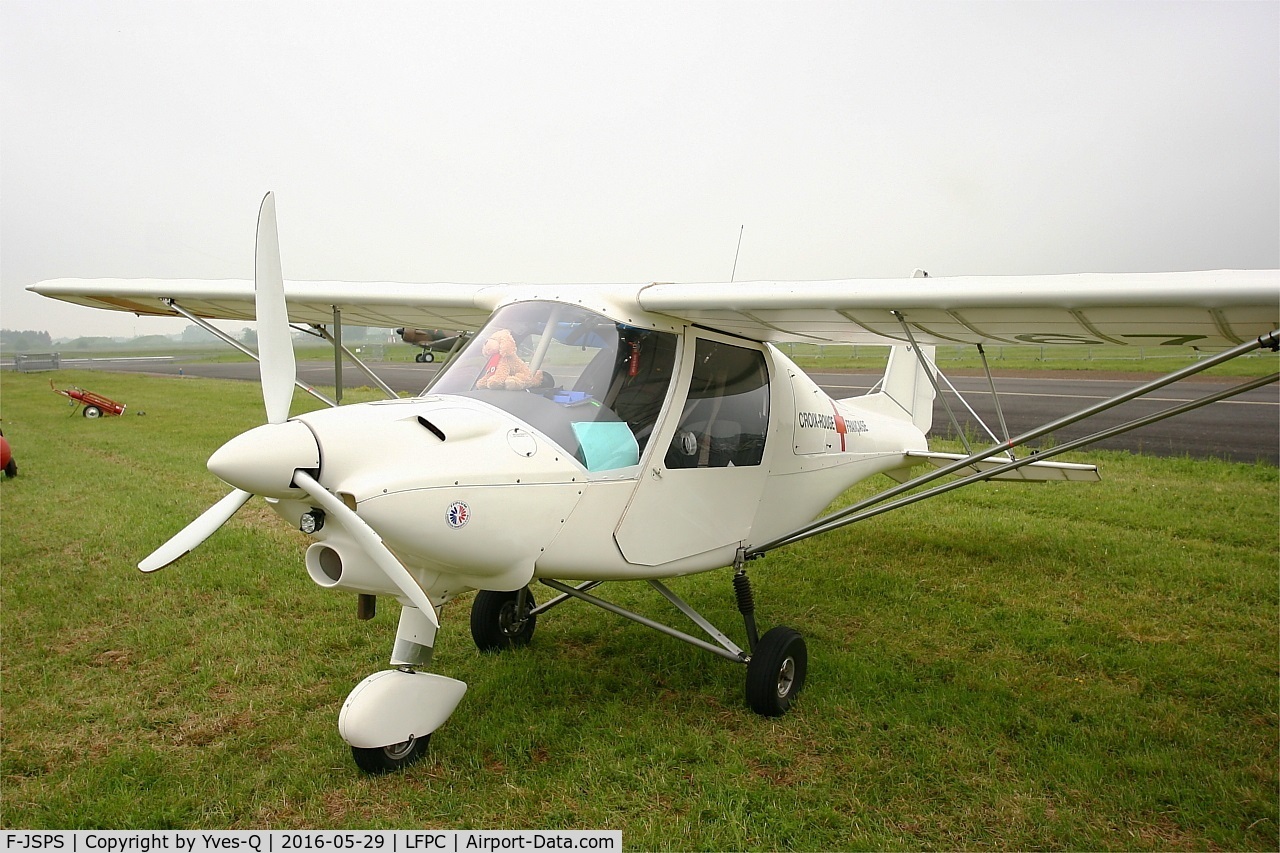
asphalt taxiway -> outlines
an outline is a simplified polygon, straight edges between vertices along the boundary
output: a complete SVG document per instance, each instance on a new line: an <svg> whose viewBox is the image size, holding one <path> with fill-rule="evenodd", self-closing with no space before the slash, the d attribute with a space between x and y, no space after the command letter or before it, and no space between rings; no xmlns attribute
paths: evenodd
<svg viewBox="0 0 1280 853"><path fill-rule="evenodd" d="M1099 442L1096 447L1163 456L1184 456L1280 464L1280 387L1273 383L1227 400ZM995 376L995 383L1009 434L1015 436L1108 399L1155 377L1118 377L1104 373L1075 374L1047 371ZM1056 432L1051 440L1058 444L1228 388L1243 380L1214 377L1196 377L1164 387L1142 400L1133 401ZM139 360L98 360L63 364L69 368L196 376L251 381L259 379L256 363L200 363L171 359ZM946 394L961 430L980 446L986 434L979 418L1002 440L1004 436L985 376L948 376L973 407L972 413L952 395ZM407 362L371 362L369 366L395 391L415 393L425 388L440 366ZM833 398L863 395L880 378L880 374L811 371L809 375ZM334 365L328 361L299 361L298 379L315 386L334 385ZM935 402L933 436L947 436L956 432L941 400ZM346 387L371 384L349 364L342 371Z"/></svg>

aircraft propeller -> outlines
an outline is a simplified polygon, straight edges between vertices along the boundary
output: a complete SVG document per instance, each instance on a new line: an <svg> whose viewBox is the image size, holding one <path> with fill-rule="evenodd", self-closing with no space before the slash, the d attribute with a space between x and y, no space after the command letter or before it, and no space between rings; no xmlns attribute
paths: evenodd
<svg viewBox="0 0 1280 853"><path fill-rule="evenodd" d="M148 573L158 570L174 562L195 548L233 516L253 495L249 492L238 489L234 489L138 564L138 568Z"/></svg>
<svg viewBox="0 0 1280 853"><path fill-rule="evenodd" d="M259 362L261 382L268 425L282 424L288 419L296 367L287 318L273 194L269 192L263 199L258 219L255 266L255 310L258 321ZM256 492L235 488L137 565L140 570L150 573L169 565L196 548L233 516ZM220 458L243 459L244 454L235 452L233 445L246 443L244 439L258 430L252 430L228 443L211 457L211 462Z"/></svg>
<svg viewBox="0 0 1280 853"><path fill-rule="evenodd" d="M255 494L285 498L303 491L340 522L396 587L438 628L438 618L426 593L368 524L308 472L319 468L319 446L307 425L289 420L296 370L283 281L273 193L266 194L261 205L257 228L255 270L255 313L258 323L259 367L267 422L231 439L209 458L208 469L235 488L138 564L141 571L152 572L165 567L196 548L235 514Z"/></svg>
<svg viewBox="0 0 1280 853"><path fill-rule="evenodd" d="M296 365L285 299L273 192L263 198L258 224L255 258L255 314L257 320L261 383L268 424L277 424L288 420L296 373Z"/></svg>

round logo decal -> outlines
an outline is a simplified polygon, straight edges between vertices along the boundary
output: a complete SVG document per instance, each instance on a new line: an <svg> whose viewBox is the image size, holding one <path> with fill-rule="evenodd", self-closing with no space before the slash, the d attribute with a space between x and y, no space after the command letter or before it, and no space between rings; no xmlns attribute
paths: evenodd
<svg viewBox="0 0 1280 853"><path fill-rule="evenodd" d="M470 510L467 504L461 501L454 501L448 508L446 512L446 521L451 528L457 529L466 525L470 517Z"/></svg>

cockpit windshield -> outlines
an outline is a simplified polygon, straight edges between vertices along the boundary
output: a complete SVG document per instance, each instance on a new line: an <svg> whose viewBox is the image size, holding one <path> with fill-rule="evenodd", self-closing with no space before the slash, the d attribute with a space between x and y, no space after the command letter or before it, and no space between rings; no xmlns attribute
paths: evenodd
<svg viewBox="0 0 1280 853"><path fill-rule="evenodd" d="M526 302L502 307L447 366L430 392L470 397L505 410L557 442L592 472L619 469L637 465L651 433L668 390L674 369L677 335L623 325L588 310L558 303Z"/></svg>

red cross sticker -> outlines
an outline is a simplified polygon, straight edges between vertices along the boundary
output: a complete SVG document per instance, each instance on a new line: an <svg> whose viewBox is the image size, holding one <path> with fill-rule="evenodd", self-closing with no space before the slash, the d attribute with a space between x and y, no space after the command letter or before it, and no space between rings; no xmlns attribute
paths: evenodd
<svg viewBox="0 0 1280 853"><path fill-rule="evenodd" d="M846 451L846 441L847 427L845 421L833 402L833 412L837 431L840 437L841 452Z"/></svg>

